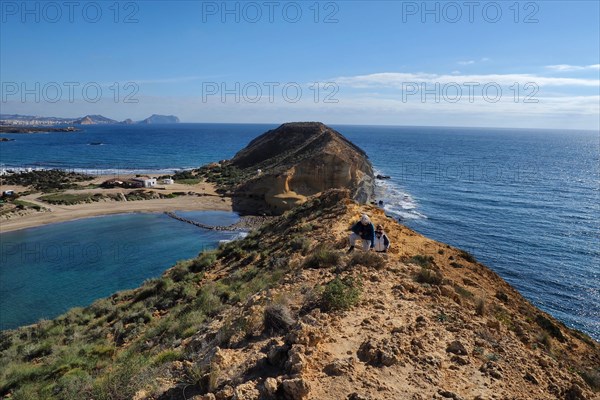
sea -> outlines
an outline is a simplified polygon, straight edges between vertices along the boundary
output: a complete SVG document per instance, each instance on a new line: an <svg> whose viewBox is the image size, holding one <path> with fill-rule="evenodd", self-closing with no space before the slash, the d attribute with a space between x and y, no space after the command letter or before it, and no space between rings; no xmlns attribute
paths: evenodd
<svg viewBox="0 0 600 400"><path fill-rule="evenodd" d="M387 214L426 236L464 249L495 271L534 304L566 324L600 340L600 132L593 131L436 127L331 125L338 131L366 151L377 173L390 178L377 181L376 194ZM74 221L1 234L0 299L0 329L8 329L58 315L73 306L83 306L119 290L135 287L146 279L158 276L178 260L192 257L205 248L215 247L219 241L235 238L239 233L206 231L159 214L128 214ZM230 158L251 140L279 124L182 124L169 125L125 126L85 126L80 133L2 134L14 141L0 143L0 169L58 168L95 174L157 173L167 174ZM207 212L185 215L207 223L228 225L238 217L234 214Z"/></svg>

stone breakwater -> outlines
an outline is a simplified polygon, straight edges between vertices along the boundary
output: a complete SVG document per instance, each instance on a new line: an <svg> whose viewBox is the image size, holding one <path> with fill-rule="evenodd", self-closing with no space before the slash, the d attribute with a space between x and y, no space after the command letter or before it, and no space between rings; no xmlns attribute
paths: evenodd
<svg viewBox="0 0 600 400"><path fill-rule="evenodd" d="M256 229L271 220L274 217L260 216L242 216L239 221L234 224L225 226L211 225L206 224L179 216L172 212L165 212L166 215L172 218L204 229L220 231L246 231Z"/></svg>

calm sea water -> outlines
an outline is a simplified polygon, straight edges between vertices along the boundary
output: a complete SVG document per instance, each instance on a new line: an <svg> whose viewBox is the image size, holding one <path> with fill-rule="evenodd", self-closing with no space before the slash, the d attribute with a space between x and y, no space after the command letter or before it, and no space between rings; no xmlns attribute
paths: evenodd
<svg viewBox="0 0 600 400"><path fill-rule="evenodd" d="M571 326L579 328L600 341L600 137L598 132L570 131L412 127L333 126L366 151L377 169L393 179L380 182L378 193L388 213L399 218L408 226L432 238L466 249L497 272L535 304ZM0 143L0 161L6 167L57 167L106 171L163 170L196 167L212 161L229 158L256 136L278 125L238 124L180 124L164 126L136 126L88 127L80 134L8 135L17 141ZM54 237L54 227L47 227L50 241ZM187 240L178 235L172 235L172 240ZM188 257L182 251L177 258ZM163 262L160 270L171 264ZM103 145L89 145L99 141Z"/></svg>
<svg viewBox="0 0 600 400"><path fill-rule="evenodd" d="M116 291L137 287L147 278L156 277L179 260L192 258L204 249L217 247L219 240L233 239L239 233L208 231L173 219L163 214L124 214L79 220L1 234L0 301L0 329L7 329L35 322L41 318L52 318L75 306L87 306L96 299L108 296ZM184 216L209 224L228 224L236 222L239 217L234 213L210 211L206 212L184 212Z"/></svg>

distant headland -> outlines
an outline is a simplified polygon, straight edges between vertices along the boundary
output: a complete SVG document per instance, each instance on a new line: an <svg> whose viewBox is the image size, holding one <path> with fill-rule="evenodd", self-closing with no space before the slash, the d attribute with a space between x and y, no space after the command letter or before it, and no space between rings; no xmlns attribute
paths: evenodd
<svg viewBox="0 0 600 400"><path fill-rule="evenodd" d="M87 115L83 117L73 118L51 117L36 116L13 114L0 114L0 126L41 126L64 125L104 125L123 124L127 125L138 124L168 124L179 123L180 119L176 116L172 115L162 115L154 114L147 118L139 121L134 121L130 118L123 121L119 121L108 118L101 115Z"/></svg>

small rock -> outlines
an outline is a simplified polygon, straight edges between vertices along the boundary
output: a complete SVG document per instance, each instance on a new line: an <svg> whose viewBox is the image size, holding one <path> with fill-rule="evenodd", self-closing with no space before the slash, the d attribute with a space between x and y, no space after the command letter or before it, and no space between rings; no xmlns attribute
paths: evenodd
<svg viewBox="0 0 600 400"><path fill-rule="evenodd" d="M395 364L399 361L398 356L400 351L396 345L388 340L377 341L369 339L362 343L357 353L359 360L368 364L375 366L390 366Z"/></svg>
<svg viewBox="0 0 600 400"><path fill-rule="evenodd" d="M354 370L354 358L350 357L346 359L339 359L329 364L324 368L324 372L330 376L338 376L347 375L351 374Z"/></svg>
<svg viewBox="0 0 600 400"><path fill-rule="evenodd" d="M250 381L237 386L234 390L233 399L231 400L258 400L260 397L260 393L256 387L256 385L254 382Z"/></svg>
<svg viewBox="0 0 600 400"><path fill-rule="evenodd" d="M276 394L278 390L278 384L277 380L271 377L267 377L269 378L266 378L264 384L263 383L265 394L269 397L275 397Z"/></svg>
<svg viewBox="0 0 600 400"><path fill-rule="evenodd" d="M461 397L454 393L449 391L439 390L438 392L440 395L441 396L445 398L448 398L456 400L463 400Z"/></svg>
<svg viewBox="0 0 600 400"><path fill-rule="evenodd" d="M306 363L306 358L304 354L305 352L305 347L302 345L294 344L288 353L288 359L285 364L286 369L292 374L296 374L301 372L303 368Z"/></svg>
<svg viewBox="0 0 600 400"><path fill-rule="evenodd" d="M575 383L573 383L569 389L565 392L565 400L586 400L586 398L580 386L579 386Z"/></svg>
<svg viewBox="0 0 600 400"><path fill-rule="evenodd" d="M509 301L509 297L508 296L505 292L501 291L497 291L495 296L500 300L505 303L506 303Z"/></svg>
<svg viewBox="0 0 600 400"><path fill-rule="evenodd" d="M347 400L368 400L371 398L366 397L355 392L348 396Z"/></svg>
<svg viewBox="0 0 600 400"><path fill-rule="evenodd" d="M288 357L289 346L285 345L278 345L274 344L268 349L267 353L267 357L268 363L274 366L280 367L284 367Z"/></svg>
<svg viewBox="0 0 600 400"><path fill-rule="evenodd" d="M411 346L414 346L422 350L424 350L424 346L422 340L416 338L412 338L414 339L411 339Z"/></svg>
<svg viewBox="0 0 600 400"><path fill-rule="evenodd" d="M540 384L539 383L538 379L533 375L529 372L527 372L524 377L524 379L536 385Z"/></svg>
<svg viewBox="0 0 600 400"><path fill-rule="evenodd" d="M308 395L310 391L310 387L308 383L304 379L300 378L294 378L282 381L282 387L286 400L302 400Z"/></svg>
<svg viewBox="0 0 600 400"><path fill-rule="evenodd" d="M210 393L206 394L192 397L191 400L215 400L216 398L214 394Z"/></svg>
<svg viewBox="0 0 600 400"><path fill-rule="evenodd" d="M231 386L227 385L220 391L215 394L215 399L218 400L231 400L233 396L234 392L234 390Z"/></svg>
<svg viewBox="0 0 600 400"><path fill-rule="evenodd" d="M470 364L470 361L466 358L456 355L455 355L451 357L451 361L456 364L461 365L466 365Z"/></svg>
<svg viewBox="0 0 600 400"><path fill-rule="evenodd" d="M461 342L457 340L449 344L446 350L447 352L452 353L459 355L467 355L468 353L465 347Z"/></svg>
<svg viewBox="0 0 600 400"><path fill-rule="evenodd" d="M492 361L488 361L481 366L479 370L485 375L486 375L499 380L502 379L502 374L500 373L502 370L500 366L494 362Z"/></svg>

